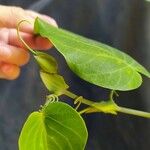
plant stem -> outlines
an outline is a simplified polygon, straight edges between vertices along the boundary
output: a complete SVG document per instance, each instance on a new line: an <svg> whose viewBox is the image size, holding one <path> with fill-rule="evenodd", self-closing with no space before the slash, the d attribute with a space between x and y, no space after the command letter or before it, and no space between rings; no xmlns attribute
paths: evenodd
<svg viewBox="0 0 150 150"><path fill-rule="evenodd" d="M64 94L69 97L73 99L77 99L79 96L67 90L66 90ZM87 99L83 98L81 102L87 105L91 106L96 102L91 101Z"/></svg>
<svg viewBox="0 0 150 150"><path fill-rule="evenodd" d="M94 102L84 98L81 101L81 103L85 104L89 106L88 108L82 111L79 112L82 113L83 113L87 111L88 110L89 110L88 112L92 111L91 112L91 113L94 112L101 112L115 114L118 112L119 112L123 113L137 116L141 117L150 118L150 113L142 111L132 109L118 106L115 102L111 100L107 101L103 102L105 101L99 102ZM76 100L79 96L71 92L66 90L64 94L69 97L75 100L75 98ZM90 109L91 106L91 110Z"/></svg>
<svg viewBox="0 0 150 150"><path fill-rule="evenodd" d="M30 50L31 53L35 55L36 55L36 51L35 51L26 44L26 43L22 38L19 32L20 31L20 27L23 22L26 22L30 24L30 22L26 20L23 20L19 22L17 26L17 34L20 40L25 46L28 50Z"/></svg>
<svg viewBox="0 0 150 150"><path fill-rule="evenodd" d="M132 109L128 108L122 107L119 106L118 112L125 113L125 114L129 114L142 117L149 118L150 118L150 113L142 111Z"/></svg>
<svg viewBox="0 0 150 150"><path fill-rule="evenodd" d="M108 101L94 102L90 100L86 99L82 97L81 101L80 102L89 106L91 107L87 107L89 108L84 110L88 110L87 113L100 112L115 114L118 114L116 113L118 110L118 106L114 103L115 102L111 100L110 102L110 100ZM73 99L74 99L74 102L79 96L67 90L66 90L64 94L69 97ZM82 110L81 112L83 113Z"/></svg>
<svg viewBox="0 0 150 150"><path fill-rule="evenodd" d="M88 107L80 111L79 112L80 115L90 110L90 107Z"/></svg>

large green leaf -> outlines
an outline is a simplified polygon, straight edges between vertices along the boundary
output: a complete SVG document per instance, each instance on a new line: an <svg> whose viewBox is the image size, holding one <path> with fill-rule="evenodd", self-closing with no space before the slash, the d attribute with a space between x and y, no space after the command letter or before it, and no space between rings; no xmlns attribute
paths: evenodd
<svg viewBox="0 0 150 150"><path fill-rule="evenodd" d="M35 33L39 34L44 37L48 38L65 58L72 71L85 80L97 85L107 88L117 90L124 90L122 91L134 89L140 86L142 82L142 78L140 74L140 73L145 75L150 78L150 73L142 66L132 58L128 55L116 49L101 43L91 40L75 34L59 28L54 27L51 25L37 18L35 21Z"/></svg>
<svg viewBox="0 0 150 150"><path fill-rule="evenodd" d="M19 150L84 150L85 145L87 140L87 132L85 124L83 120L79 114L70 106L64 103L60 102L53 102L55 103L50 103L46 106L45 106L41 112L33 112L28 118L22 130L19 140Z"/></svg>

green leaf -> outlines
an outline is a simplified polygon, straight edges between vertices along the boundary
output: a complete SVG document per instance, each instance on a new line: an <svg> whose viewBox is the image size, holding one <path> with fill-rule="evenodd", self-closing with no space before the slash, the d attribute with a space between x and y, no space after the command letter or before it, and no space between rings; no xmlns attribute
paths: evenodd
<svg viewBox="0 0 150 150"><path fill-rule="evenodd" d="M59 28L57 28L45 22L38 18L35 21L34 30L35 28L35 33L39 34L44 37L48 38L65 58L69 66L73 72L83 79L91 83L107 88L115 90L123 90L121 91L131 90L137 88L141 85L142 81L142 77L141 77L140 73L150 78L150 73L142 66L131 57L128 55L116 49L104 44L91 40L75 34Z"/></svg>
<svg viewBox="0 0 150 150"><path fill-rule="evenodd" d="M44 126L43 117L43 113L39 112L33 112L28 118L26 122L25 123L20 135L19 140L19 150L48 150L48 148L47 135L46 130Z"/></svg>
<svg viewBox="0 0 150 150"><path fill-rule="evenodd" d="M57 74L51 74L41 71L40 70L40 75L43 82L47 89L52 93L57 95L58 96L62 95L66 89L68 89L69 86L66 84L62 76L61 76Z"/></svg>
<svg viewBox="0 0 150 150"><path fill-rule="evenodd" d="M49 105L44 107L42 111L40 112L33 112L28 118L22 130L19 140L19 150L84 150L86 142L87 142L87 136L88 136L86 127L84 122L80 115L70 106L64 103L60 102L57 102L53 103L49 103Z"/></svg>
<svg viewBox="0 0 150 150"><path fill-rule="evenodd" d="M41 69L42 70L49 73L57 73L58 66L56 61L55 58L45 53L36 51L36 55L34 55L34 57L39 65Z"/></svg>

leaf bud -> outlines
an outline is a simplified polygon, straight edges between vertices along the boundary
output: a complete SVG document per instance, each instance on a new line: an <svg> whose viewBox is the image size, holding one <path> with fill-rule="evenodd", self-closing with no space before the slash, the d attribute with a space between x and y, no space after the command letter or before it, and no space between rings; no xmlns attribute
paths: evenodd
<svg viewBox="0 0 150 150"><path fill-rule="evenodd" d="M43 70L44 72L53 73L57 73L58 66L56 61L55 58L45 53L41 52L36 52L36 55L34 57L36 60L42 71Z"/></svg>
<svg viewBox="0 0 150 150"><path fill-rule="evenodd" d="M43 82L46 87L52 94L56 94L58 96L62 95L67 88L69 87L65 82L63 77L57 74L50 74L46 72L40 71L40 75Z"/></svg>

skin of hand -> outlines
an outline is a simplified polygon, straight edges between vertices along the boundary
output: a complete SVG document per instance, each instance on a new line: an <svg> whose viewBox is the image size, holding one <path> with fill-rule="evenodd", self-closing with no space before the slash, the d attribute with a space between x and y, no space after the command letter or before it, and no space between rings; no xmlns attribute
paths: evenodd
<svg viewBox="0 0 150 150"><path fill-rule="evenodd" d="M22 44L17 35L17 30L16 32L17 24L22 20L28 20L32 24L24 23L20 26L20 34L23 39L32 49L41 50L46 50L52 47L52 45L48 40L34 34L33 32L34 20L37 16L55 26L57 26L57 24L54 19L53 19L48 16L40 14L30 10L25 10L19 7L11 6L6 6L0 5L0 78L2 79L6 79L11 80L15 79L19 76L20 72L20 67L24 65L28 62L30 57L29 52L23 44Z"/></svg>

